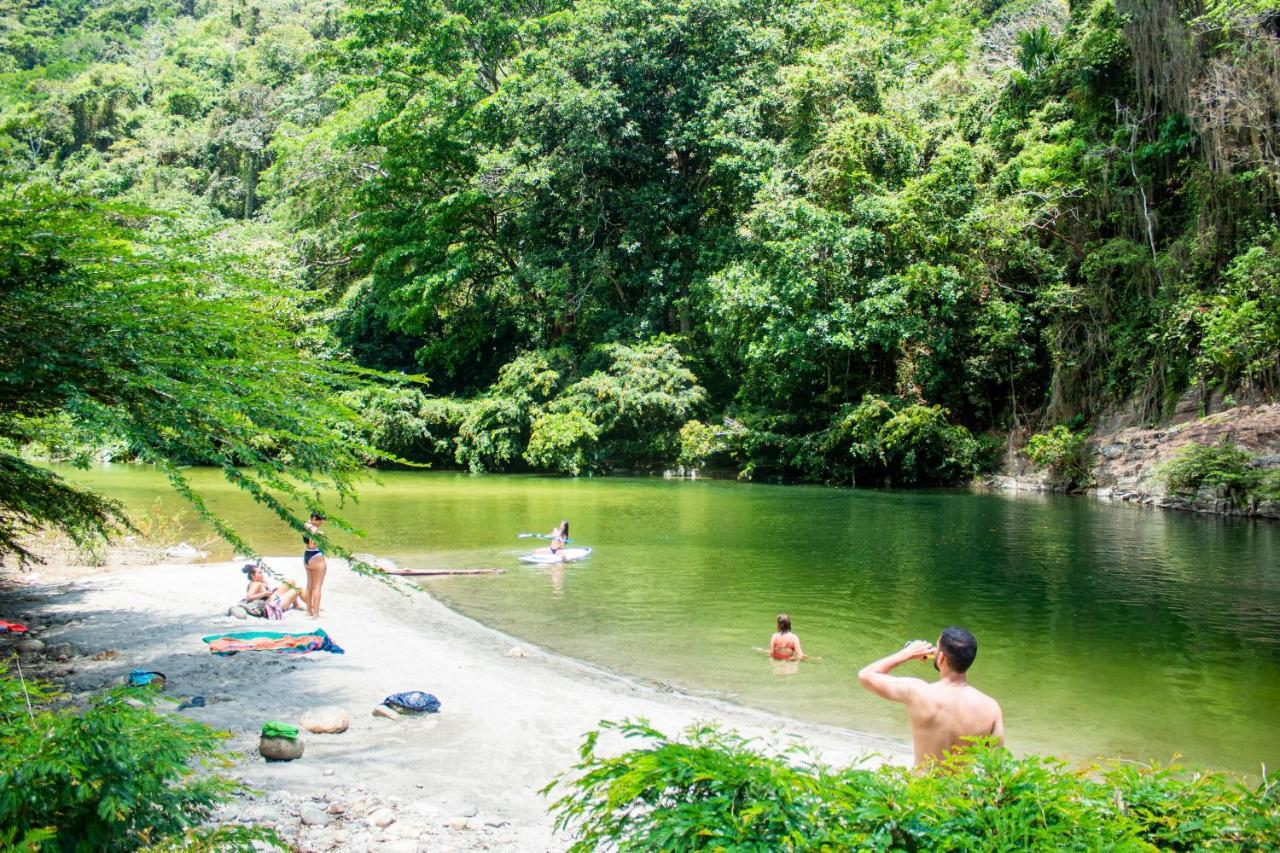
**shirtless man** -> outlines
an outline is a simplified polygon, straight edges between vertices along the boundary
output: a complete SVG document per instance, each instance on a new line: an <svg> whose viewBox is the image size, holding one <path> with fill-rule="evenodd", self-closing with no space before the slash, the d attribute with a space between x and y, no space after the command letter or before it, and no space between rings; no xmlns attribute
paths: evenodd
<svg viewBox="0 0 1280 853"><path fill-rule="evenodd" d="M906 704L913 738L916 766L942 758L947 752L964 746L962 738L992 736L1003 746L1004 731L1001 708L995 700L968 684L965 674L976 656L977 644L973 635L963 628L949 627L942 632L936 647L924 641L915 641L900 650L864 667L859 673L859 682L866 688L881 697ZM932 656L942 679L932 684L917 678L893 676L888 673L908 660L925 660Z"/></svg>

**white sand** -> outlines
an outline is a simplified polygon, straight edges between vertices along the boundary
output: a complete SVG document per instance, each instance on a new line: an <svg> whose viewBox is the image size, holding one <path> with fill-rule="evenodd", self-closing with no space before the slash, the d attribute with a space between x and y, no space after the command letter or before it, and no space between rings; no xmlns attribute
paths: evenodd
<svg viewBox="0 0 1280 853"><path fill-rule="evenodd" d="M234 733L230 747L247 755L233 773L268 796L231 815L262 819L267 806L283 810L280 822L295 834L297 801L339 791L384 803L401 814L401 828L415 821L435 834L431 845L419 840L390 842L388 833L344 839L336 848L559 850L567 843L553 834L547 800L537 791L576 762L583 734L603 719L643 718L671 735L696 721L713 721L778 745L796 737L831 764L845 765L858 760L910 762L908 745L850 731L795 721L726 703L675 693L522 643L456 613L411 586L397 589L355 575L335 560L325 586L323 617L314 622L295 610L281 622L228 617L225 609L241 597L245 584L237 564L155 565L70 577L61 569L40 570L18 578L21 586L8 590L1 615L26 614L48 626L40 636L46 643L71 641L83 651L66 681L72 690L94 690L137 668L165 672L169 696L204 695L210 705L180 712ZM290 763L267 763L255 754L261 723L273 719L295 722L307 708L334 704L351 711L351 729L340 735L307 735L305 757ZM203 635L241 630L304 630L322 626L347 654L244 653L228 658L212 656L200 639ZM370 712L387 694L416 689L434 693L443 703L441 714L392 721L373 717ZM267 561L290 578L302 578L297 556ZM118 657L98 662L88 657L108 649L119 649ZM525 659L507 655L516 645L528 652ZM310 828L293 838L307 848ZM448 582L484 583L483 577ZM319 835L319 850L333 840Z"/></svg>

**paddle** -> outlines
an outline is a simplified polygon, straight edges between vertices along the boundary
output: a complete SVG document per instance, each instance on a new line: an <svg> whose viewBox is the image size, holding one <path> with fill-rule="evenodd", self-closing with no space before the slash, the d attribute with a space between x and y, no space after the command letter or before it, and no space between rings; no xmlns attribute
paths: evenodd
<svg viewBox="0 0 1280 853"><path fill-rule="evenodd" d="M518 538L533 538L547 540L555 538L549 534L535 533L517 533ZM572 538L563 540L566 542L574 542Z"/></svg>

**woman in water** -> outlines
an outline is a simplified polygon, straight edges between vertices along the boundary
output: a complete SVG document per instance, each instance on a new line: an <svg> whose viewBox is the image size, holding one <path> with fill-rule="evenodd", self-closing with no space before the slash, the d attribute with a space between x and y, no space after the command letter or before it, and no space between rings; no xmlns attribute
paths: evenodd
<svg viewBox="0 0 1280 853"><path fill-rule="evenodd" d="M307 587L304 597L308 615L313 618L319 618L322 587L327 570L327 561L318 541L313 537L320 532L321 526L326 519L324 515L318 512L313 512L309 520L304 526L306 531L303 535L304 551L303 558L307 576Z"/></svg>
<svg viewBox="0 0 1280 853"><path fill-rule="evenodd" d="M563 551L569 536L569 522L566 520L562 520L559 526L551 531L549 549L552 554L557 554Z"/></svg>
<svg viewBox="0 0 1280 853"><path fill-rule="evenodd" d="M285 611L295 608L300 608L299 603L301 592L298 587L286 580L280 587L272 588L267 585L261 565L254 563L245 565L242 569L249 581L244 600L247 603L262 600L266 602L265 615L269 618L277 620L282 618Z"/></svg>
<svg viewBox="0 0 1280 853"><path fill-rule="evenodd" d="M791 631L791 620L788 614L782 613L777 618L777 631L771 638L769 653L774 660L801 660L804 656L798 636Z"/></svg>

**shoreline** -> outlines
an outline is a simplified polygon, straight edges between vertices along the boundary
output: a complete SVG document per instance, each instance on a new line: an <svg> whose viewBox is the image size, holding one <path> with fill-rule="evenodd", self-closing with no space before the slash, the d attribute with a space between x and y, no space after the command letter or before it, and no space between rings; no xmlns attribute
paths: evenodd
<svg viewBox="0 0 1280 853"><path fill-rule="evenodd" d="M208 705L177 712L233 733L227 749L244 754L230 773L261 793L231 802L220 819L276 823L284 838L304 850L563 850L568 841L554 832L543 787L575 764L582 739L601 720L642 719L671 736L696 722L715 722L776 749L799 742L828 765L911 763L907 742L783 717L720 699L688 694L529 644L450 609L423 587L359 577L336 559L330 565L321 620L313 621L295 609L280 623L225 615L245 589L238 562L127 564L103 570L44 565L27 574L11 573L0 590L0 616L44 627L34 635L49 645L72 642L79 654L63 664L51 664L50 673L71 695L115 684L134 667L165 672L167 696L203 695ZM204 635L242 630L297 630L323 627L345 655L245 653L226 658L214 657L200 639ZM258 732L267 719L297 723L304 710L338 705L350 712L350 729L337 735L305 734L306 752L299 761L267 764L256 752ZM388 721L370 712L389 694L410 690L433 692L442 702L441 714ZM298 557L271 557L266 562L285 577L302 580ZM620 736L602 736L603 751L622 751ZM115 649L109 660L93 658Z"/></svg>

